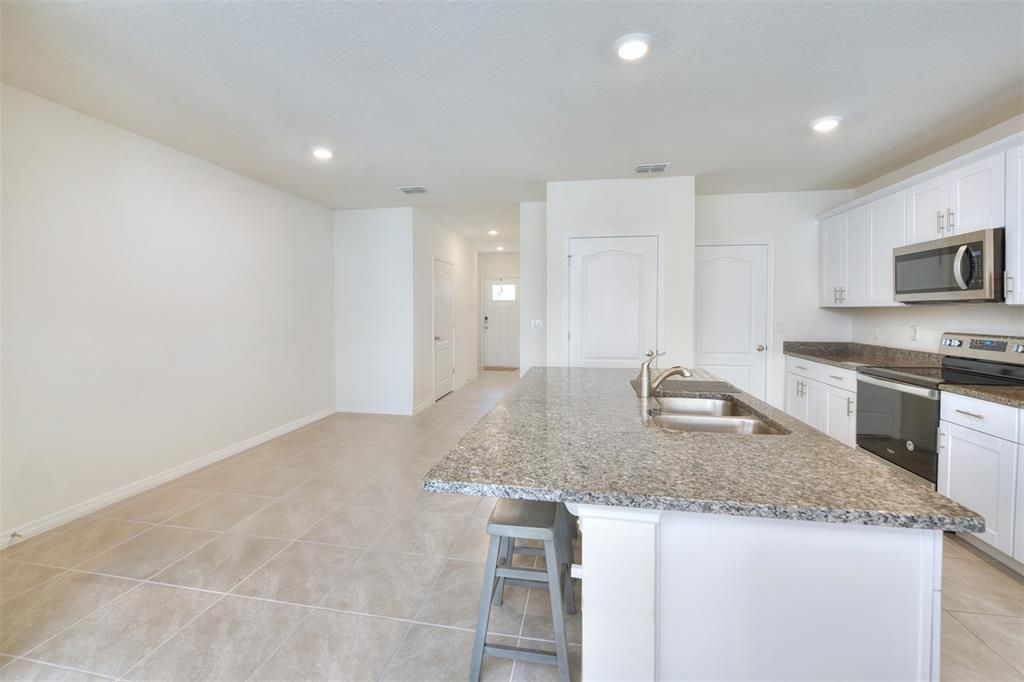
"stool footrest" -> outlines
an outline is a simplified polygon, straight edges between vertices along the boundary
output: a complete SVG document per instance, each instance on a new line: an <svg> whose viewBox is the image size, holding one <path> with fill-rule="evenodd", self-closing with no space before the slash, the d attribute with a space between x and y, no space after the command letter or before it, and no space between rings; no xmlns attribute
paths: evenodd
<svg viewBox="0 0 1024 682"><path fill-rule="evenodd" d="M557 655L554 653L535 649L515 647L493 644L485 644L484 653L498 657L552 665L558 665Z"/></svg>
<svg viewBox="0 0 1024 682"><path fill-rule="evenodd" d="M548 583L548 578L546 570L541 569L523 568L498 567L495 572L495 577L534 582L539 582Z"/></svg>

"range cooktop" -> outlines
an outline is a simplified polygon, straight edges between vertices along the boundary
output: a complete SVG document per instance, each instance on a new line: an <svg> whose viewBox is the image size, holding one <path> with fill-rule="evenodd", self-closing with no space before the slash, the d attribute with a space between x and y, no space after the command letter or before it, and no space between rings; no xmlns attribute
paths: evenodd
<svg viewBox="0 0 1024 682"><path fill-rule="evenodd" d="M943 356L941 366L919 367L860 367L858 372L873 376L936 389L943 384L976 385L1024 385L1024 337L990 336L946 332L941 339L939 351Z"/></svg>

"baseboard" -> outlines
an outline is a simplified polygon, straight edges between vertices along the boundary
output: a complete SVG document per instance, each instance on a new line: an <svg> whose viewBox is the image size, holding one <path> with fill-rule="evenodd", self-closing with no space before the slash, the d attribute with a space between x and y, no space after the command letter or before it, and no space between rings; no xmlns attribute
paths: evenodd
<svg viewBox="0 0 1024 682"><path fill-rule="evenodd" d="M87 515L97 510L217 462L312 423L335 413L335 409L330 407L248 439L205 455L169 469L86 500L17 527L4 531L0 541L0 549L14 543L13 535L18 534L17 540L21 541Z"/></svg>
<svg viewBox="0 0 1024 682"><path fill-rule="evenodd" d="M428 400L418 405L413 408L412 414L415 415L427 409L433 405L437 401L433 400Z"/></svg>

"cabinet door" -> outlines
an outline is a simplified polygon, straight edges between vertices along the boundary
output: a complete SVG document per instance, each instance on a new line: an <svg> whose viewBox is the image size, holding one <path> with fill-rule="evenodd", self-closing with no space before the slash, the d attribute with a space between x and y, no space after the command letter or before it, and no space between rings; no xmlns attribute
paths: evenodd
<svg viewBox="0 0 1024 682"><path fill-rule="evenodd" d="M867 278L866 304L874 306L897 305L894 300L893 263L893 249L905 244L906 194L901 191L894 194L875 201L867 206L868 227L867 225L868 247L865 271Z"/></svg>
<svg viewBox="0 0 1024 682"><path fill-rule="evenodd" d="M806 423L816 429L825 432L827 428L828 416L826 410L827 394L828 388L825 384L812 380L804 380L805 384L804 392L807 405L807 414Z"/></svg>
<svg viewBox="0 0 1024 682"><path fill-rule="evenodd" d="M851 210L844 214L846 219L845 232L845 250L843 267L845 274L845 282L841 284L840 305L869 305L870 241L869 206L865 205Z"/></svg>
<svg viewBox="0 0 1024 682"><path fill-rule="evenodd" d="M1017 466L1018 466L1015 515L1014 526L1014 536L1013 555L1016 560L1024 562L1024 445L1017 445Z"/></svg>
<svg viewBox="0 0 1024 682"><path fill-rule="evenodd" d="M806 397L803 393L802 387L807 380L799 375L790 372L786 374L785 407L785 411L790 415L804 422L807 422L807 401Z"/></svg>
<svg viewBox="0 0 1024 682"><path fill-rule="evenodd" d="M905 236L907 244L916 243L940 238L944 236L944 230L946 209L944 177L940 176L926 180L906 190L906 221Z"/></svg>
<svg viewBox="0 0 1024 682"><path fill-rule="evenodd" d="M938 474L938 491L981 515L985 518L986 530L976 536L1006 554L1013 554L1014 516L1018 445L1010 442L942 420L941 427Z"/></svg>
<svg viewBox="0 0 1024 682"><path fill-rule="evenodd" d="M1005 188L1004 184L1005 154L1000 153L957 169L949 174L947 228L950 233L961 233L981 229L1004 226L1005 209Z"/></svg>
<svg viewBox="0 0 1024 682"><path fill-rule="evenodd" d="M1010 150L1006 153L1006 189L1005 242L1006 304L1024 305L1024 250L1024 145Z"/></svg>
<svg viewBox="0 0 1024 682"><path fill-rule="evenodd" d="M838 305L838 292L840 288L845 288L846 230L846 218L844 213L827 219L822 222L820 230L821 248L820 266L821 270L821 305L826 306Z"/></svg>
<svg viewBox="0 0 1024 682"><path fill-rule="evenodd" d="M832 387L823 386L824 395L823 414L824 423L821 430L828 435L852 447L856 445L856 400L855 393Z"/></svg>

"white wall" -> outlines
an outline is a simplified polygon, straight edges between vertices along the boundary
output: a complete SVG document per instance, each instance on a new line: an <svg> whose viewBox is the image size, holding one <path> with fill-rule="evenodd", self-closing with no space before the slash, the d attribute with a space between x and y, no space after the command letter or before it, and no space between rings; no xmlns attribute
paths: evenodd
<svg viewBox="0 0 1024 682"><path fill-rule="evenodd" d="M547 267L546 202L525 202L520 204L520 250L519 257L520 279L520 375L525 374L531 367L547 365L546 346L547 342L546 329L532 329L530 321L537 320L543 325L546 318L547 294Z"/></svg>
<svg viewBox="0 0 1024 682"><path fill-rule="evenodd" d="M568 284L567 256L569 237L627 235L658 235L662 236L664 300L663 304L662 333L666 355L661 361L662 366L677 364L692 366L693 360L694 179L690 176L548 183L546 216L547 236L547 363L554 366L565 365L567 361L567 333L564 297Z"/></svg>
<svg viewBox="0 0 1024 682"><path fill-rule="evenodd" d="M519 253L511 252L501 253L478 253L478 269L480 279L489 278L518 278L520 274L520 258Z"/></svg>
<svg viewBox="0 0 1024 682"><path fill-rule="evenodd" d="M3 529L38 530L126 494L132 486L152 485L160 477L272 430L333 408L332 233L330 211L15 88L3 86L3 406Z"/></svg>
<svg viewBox="0 0 1024 682"><path fill-rule="evenodd" d="M1004 304L944 304L940 305L917 305L894 308L868 309L850 311L853 341L932 352L937 352L942 332L973 332L1024 336L1024 306L1008 306ZM911 325L917 325L917 341L910 340Z"/></svg>
<svg viewBox="0 0 1024 682"><path fill-rule="evenodd" d="M815 215L850 199L853 193L847 191L819 191L812 192L712 195L696 197L696 238L698 242L744 242L769 244L773 255L772 274L774 285L772 296L774 320L769 351L768 402L781 407L784 401L784 360L782 354L782 340L846 340L850 338L851 320L844 312L818 308L818 225ZM781 323L783 332L775 331Z"/></svg>
<svg viewBox="0 0 1024 682"><path fill-rule="evenodd" d="M379 413L410 414L413 407L413 208L391 208L339 211L334 214L335 296L336 407L340 411Z"/></svg>
<svg viewBox="0 0 1024 682"><path fill-rule="evenodd" d="M466 239L432 219L417 209L414 213L415 331L415 372L413 410L418 411L430 406L434 401L433 360L433 264L435 259L450 263L453 267L455 282L454 389L460 388L478 376L479 287L476 250Z"/></svg>

